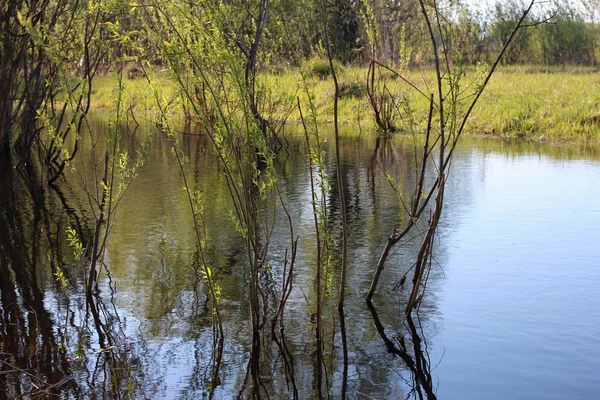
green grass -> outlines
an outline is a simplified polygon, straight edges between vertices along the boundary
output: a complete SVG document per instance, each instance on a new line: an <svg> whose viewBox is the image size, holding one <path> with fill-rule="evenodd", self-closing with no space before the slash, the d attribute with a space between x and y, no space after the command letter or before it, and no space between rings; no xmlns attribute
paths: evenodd
<svg viewBox="0 0 600 400"><path fill-rule="evenodd" d="M132 109L136 116L145 114L146 117L158 113L152 90L145 78L128 79L125 75L123 81L124 90L123 95L123 105L126 110ZM92 110L103 112L113 109L117 88L118 79L116 73L97 77L94 80L91 101L91 106ZM180 106L180 101L177 95L178 89L175 83L168 78L168 74L164 71L154 71L151 77L162 90L162 96L175 107Z"/></svg>
<svg viewBox="0 0 600 400"><path fill-rule="evenodd" d="M476 136L485 135L532 139L538 139L543 136L554 141L600 141L600 74L592 68L549 68L532 66L502 67L496 72L478 103L467 125L465 133ZM265 93L262 111L266 117L280 120L285 118L289 110L293 110L288 118L288 122L297 122L300 118L295 105L297 95L306 104L302 76L299 70L292 70L282 74L263 74L259 77ZM376 130L365 88L367 69L355 67L340 67L338 72L341 89L339 104L339 119L341 124L351 124L369 130ZM314 97L319 119L323 123L333 122L333 106L334 86L331 78L323 75L321 61L317 60L305 67L305 81ZM144 79L124 79L124 108L133 107L135 114L156 114L156 108L151 90ZM406 100L410 106L418 130L424 130L429 102L401 81L388 76L388 86L394 95ZM116 77L108 75L96 78L92 102L93 110L112 108L116 84ZM153 76L163 91L162 95L168 101L172 99L173 112L181 111L176 85L168 79L166 73L156 71ZM431 71L407 71L406 77L428 94L433 89L434 76ZM406 125L406 113L401 110L395 124L402 130ZM476 78L472 71L463 79L464 85Z"/></svg>
<svg viewBox="0 0 600 400"><path fill-rule="evenodd" d="M570 71L559 71L551 73L514 73L501 70L492 79L489 86L482 96L470 122L470 131L476 133L508 135L522 137L536 137L545 136L554 140L581 141L600 139L600 75L594 72L582 73L574 73Z"/></svg>

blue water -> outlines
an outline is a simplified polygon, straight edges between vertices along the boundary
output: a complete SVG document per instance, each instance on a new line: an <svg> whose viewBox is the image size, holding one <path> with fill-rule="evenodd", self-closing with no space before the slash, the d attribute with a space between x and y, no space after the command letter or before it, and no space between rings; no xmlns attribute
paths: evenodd
<svg viewBox="0 0 600 400"><path fill-rule="evenodd" d="M527 143L467 139L456 152L445 194L444 214L438 230L430 280L419 313L419 335L438 399L598 399L600 391L600 199L600 158L595 150ZM203 283L194 273L196 245L192 221L178 168L164 137L156 136L147 162L121 202L107 248L105 269L111 271L113 294L104 269L99 282L115 346L104 352L91 324L86 324L81 265L69 259L70 250L64 246L62 267L71 280L67 289L60 289L49 267L46 226L34 224L36 214L30 196L12 169L3 171L8 178L0 181L0 210L3 216L23 216L14 220L0 219L2 246L0 293L0 332L18 332L0 335L0 358L41 377L56 371L49 384L72 376L72 383L54 389L63 398L116 397L173 399L201 398L209 393L212 350L212 331ZM395 178L400 192L410 195L414 182L412 137L398 137L375 144L374 135L344 137L341 147L346 188L350 232L345 317L348 348L347 385L343 387L344 368L337 301L340 248L339 212L332 147L327 149L326 172L334 189L327 196L332 242L332 274L323 308L325 375L324 391L334 400L345 390L348 399L382 399L415 398L413 378L404 360L388 352L364 299L387 236L404 223L403 210L382 169ZM249 395L247 376L251 334L248 299L249 269L243 259L244 245L230 218L231 203L221 168L205 137L192 135L181 142L191 162L185 166L191 185L206 195L207 259L221 286L221 310L224 327L224 349L220 383L213 394L219 400ZM285 333L300 399L316 397L315 324L310 321L315 310L315 239L307 158L301 144L277 160L276 171L281 193L299 238L293 288L284 313ZM415 231L414 239L392 250L373 301L387 338L398 348L403 340L412 358L414 339L403 320L407 291L395 290L399 279L413 263L420 241ZM271 399L292 398L279 350L273 343L268 322L262 333L261 378ZM271 306L279 300L285 249L290 247L287 217L279 207L269 250ZM0 398L37 390L12 368L0 378ZM75 184L62 189L85 228L91 224L86 196ZM52 231L64 242L65 222L62 202L48 199ZM31 279L22 271L36 271L39 288L30 292ZM14 318L20 300L23 318Z"/></svg>
<svg viewBox="0 0 600 400"><path fill-rule="evenodd" d="M474 149L453 179L457 181L450 202L460 210L454 213L450 205L445 220L448 232L443 241L449 255L443 264L446 277L438 296L443 327L436 339L436 357L442 359L434 373L439 379L439 399L539 399L596 398L600 392L600 256L600 202L599 198L600 164L598 160L565 160L542 155L508 155L494 152L486 154ZM461 202L466 192L473 193L468 202Z"/></svg>

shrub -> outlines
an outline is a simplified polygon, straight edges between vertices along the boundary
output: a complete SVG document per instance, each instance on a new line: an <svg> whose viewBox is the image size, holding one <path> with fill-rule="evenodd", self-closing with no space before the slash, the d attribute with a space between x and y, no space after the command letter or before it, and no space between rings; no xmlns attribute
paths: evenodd
<svg viewBox="0 0 600 400"><path fill-rule="evenodd" d="M323 59L318 59L314 61L313 60L312 66L312 70L311 68L312 73L322 79L324 79L328 78L331 74L330 66L328 61Z"/></svg>

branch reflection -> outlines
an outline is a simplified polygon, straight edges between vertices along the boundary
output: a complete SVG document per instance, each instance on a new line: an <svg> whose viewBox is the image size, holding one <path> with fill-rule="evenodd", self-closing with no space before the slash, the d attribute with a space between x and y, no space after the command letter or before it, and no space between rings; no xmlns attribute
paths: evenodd
<svg viewBox="0 0 600 400"><path fill-rule="evenodd" d="M410 336L413 348L409 349L404 337L394 342L386 335L384 327L380 320L377 312L375 308L371 303L367 303L377 330L379 335L387 347L388 352L400 357L411 372L412 382L412 389L408 396L414 395L415 398L433 400L437 399L433 389L433 382L431 374L431 366L426 346L422 345L424 341L419 334L419 327L414 322L409 314L405 320Z"/></svg>

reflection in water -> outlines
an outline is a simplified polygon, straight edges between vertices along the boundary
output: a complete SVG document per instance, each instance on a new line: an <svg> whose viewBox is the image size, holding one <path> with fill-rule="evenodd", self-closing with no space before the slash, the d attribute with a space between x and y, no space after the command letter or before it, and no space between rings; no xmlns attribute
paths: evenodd
<svg viewBox="0 0 600 400"><path fill-rule="evenodd" d="M204 245L206 259L220 284L224 341L216 342L209 298L199 270L201 262L188 206L169 143L161 137L153 141L149 159L124 198L106 249L105 261L111 280L103 272L99 281L100 294L87 304L81 266L73 257L63 234L67 226L75 226L85 245L94 224L86 215L86 199L69 176L55 188L46 187L34 167L24 176L5 164L0 166L0 398L60 396L66 398L224 398L257 396L275 398L390 398L435 398L449 376L436 374L448 361L439 338L441 327L448 328L438 305L452 297L438 298L446 278L440 268L433 268L427 295L422 300L418 320L404 319L403 311L408 295L397 288L398 282L412 264L419 246L419 237L408 239L390 256L389 267L382 274L380 291L372 298L378 309L363 304L382 247L393 228L405 222L395 193L383 172L387 172L408 194L414 186L415 147L411 138L354 136L350 133L341 141L349 226L347 294L344 311L338 312L335 303L339 265L340 212L333 159L326 158L325 174L333 186L327 197L330 236L334 239L331 255L332 275L324 284L322 348L315 343L316 249L309 174L302 138L288 136L289 149L276 161L281 206L274 210L276 219L267 266L260 274L261 304L264 315L259 336L252 333L247 294L251 276L244 258L244 244L228 213L232 207L223 172L204 135L185 135L181 143L189 160L185 170L195 189L206 194L205 221L208 232ZM447 192L461 195L459 205L448 201L447 213L455 213L460 224L460 211L477 202L479 194L462 179L472 175L484 180L486 168L475 168L474 154L483 154L483 164L491 153L512 159L547 151L566 163L583 155L571 148L541 149L538 144L514 144L476 140L457 154ZM434 260L447 270L449 236L455 226L442 219ZM123 135L121 148L136 148L136 135ZM55 278L59 266L68 283L64 289ZM455 324L478 324L465 316ZM584 157L598 157L593 148ZM91 162L82 150L82 164Z"/></svg>
<svg viewBox="0 0 600 400"><path fill-rule="evenodd" d="M341 394L341 398L345 399L347 394L348 376L348 365L349 361L348 356L348 352L345 316L343 307L338 309L339 313L340 323L340 330L342 342L343 362L342 387Z"/></svg>
<svg viewBox="0 0 600 400"><path fill-rule="evenodd" d="M405 322L410 334L410 340L413 346L411 350L414 356L410 354L404 337L400 337L397 341L398 346L387 336L374 306L370 303L367 303L379 335L385 344L388 352L400 357L411 372L412 384L411 392L408 393L407 397L413 393L420 399L425 398L431 400L437 399L434 391L434 387L431 372L431 367L427 350L427 346L422 347L423 340L419 334L411 313L406 316Z"/></svg>
<svg viewBox="0 0 600 400"><path fill-rule="evenodd" d="M4 164L0 166L0 181L2 185L0 192L0 302L0 345L0 393L10 397L21 395L38 396L45 393L57 394L64 390L76 390L76 385L72 379L70 364L54 333L56 322L44 306L44 292L40 284L44 279L38 275L37 265L53 258L48 250L48 237L51 227L48 219L40 217L47 215L44 188L38 184L39 177L34 175L35 169L30 167L31 175L20 175L13 170L10 161L2 160Z"/></svg>
<svg viewBox="0 0 600 400"><path fill-rule="evenodd" d="M282 207L285 213L289 224L291 243L291 253L288 257L288 250L286 247L284 258L283 267L281 297L275 315L272 320L271 329L271 335L272 339L278 346L280 355L283 361L286 382L288 391L294 399L298 399L298 390L295 377L295 363L294 356L291 352L286 342L284 321L285 307L293 288L294 266L295 266L298 244L298 238L295 237L291 217L284 204Z"/></svg>
<svg viewBox="0 0 600 400"><path fill-rule="evenodd" d="M130 353L122 330L118 312L107 309L100 298L86 304L82 282L78 282L78 292L71 292L70 288L46 287L55 284L59 265L64 264L63 255L65 249L60 237L67 223L59 211L65 200L55 188L42 185L44 177L37 174L37 169L30 166L24 173L9 166L0 165L0 216L0 396L9 398L61 396L118 398L137 391L136 377L129 365L136 360ZM65 279L73 281L78 280L68 273ZM64 207L67 214L73 211L68 207Z"/></svg>

